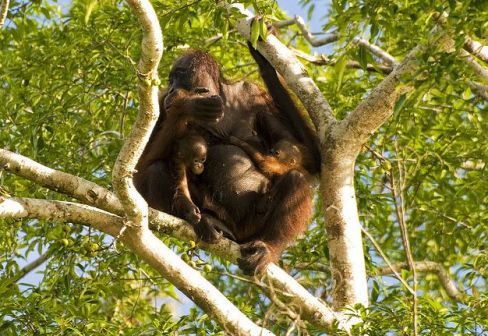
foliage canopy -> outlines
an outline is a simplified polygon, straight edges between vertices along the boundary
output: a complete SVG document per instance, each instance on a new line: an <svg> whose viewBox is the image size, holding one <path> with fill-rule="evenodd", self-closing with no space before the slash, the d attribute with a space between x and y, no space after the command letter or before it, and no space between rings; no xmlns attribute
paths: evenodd
<svg viewBox="0 0 488 336"><path fill-rule="evenodd" d="M418 61L420 68L414 76L402 79L411 89L398 100L392 118L375 134L357 162L355 183L362 225L372 235L392 262L406 261L395 207L403 203L414 259L438 262L445 268L467 298L462 304L448 297L434 274L419 273L419 326L422 335L488 335L488 236L488 141L488 102L471 90L467 82L479 80L454 51L462 48L466 36L488 37L488 6L485 1L403 1L356 1L334 0L327 7L322 1L302 0L302 5L312 13L323 15L324 29L338 31L341 39L332 47L318 49L338 61L330 67L304 63L340 119L347 115L386 75L364 70L369 62L376 66L379 60L352 42L358 36L369 39L400 60L416 45L428 41L441 13L448 13L444 26L456 43L451 53L429 50ZM124 2L116 0L78 0L71 2L11 1L8 19L0 34L0 147L25 155L52 168L70 172L109 188L112 167L125 136L129 131L137 111L136 65L140 52L141 33L138 23ZM203 312L186 304L182 307L167 298L179 298L173 286L119 244L98 232L76 225L41 221L0 219L0 335L64 334L69 335L113 335L224 334ZM229 16L211 0L187 1L158 0L154 4L163 28L165 48L159 74L164 81L175 58L189 48L206 48L219 60L226 78L260 80L243 39L232 30L237 16ZM246 314L278 334L284 334L290 325L285 312L261 294L258 288L242 280L236 267L193 249L192 244L161 237L177 251L191 258L213 283ZM364 317L365 323L357 330L372 335L411 335L411 296L395 277L375 275L385 263L369 240L366 251L372 306L351 311ZM326 237L319 205L309 231L282 257L282 264L299 282L327 302L332 287ZM67 199L61 195L0 171L1 192L21 197ZM242 1L267 20L278 21L287 17L274 1ZM294 25L280 31L280 38L297 49L309 53L313 51ZM50 256L38 273L15 282L23 265L43 254ZM402 186L401 195L392 195L391 176ZM322 333L305 323L301 330L314 335ZM346 60L358 61L362 69L346 68ZM403 270L402 277L411 281L411 273ZM223 37L209 42L220 33Z"/></svg>

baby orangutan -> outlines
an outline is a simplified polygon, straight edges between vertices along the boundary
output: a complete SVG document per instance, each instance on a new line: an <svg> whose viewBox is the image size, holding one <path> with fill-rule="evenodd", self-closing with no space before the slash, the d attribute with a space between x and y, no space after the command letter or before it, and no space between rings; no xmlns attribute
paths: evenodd
<svg viewBox="0 0 488 336"><path fill-rule="evenodd" d="M198 223L201 218L200 210L193 202L191 198L188 182L189 174L199 175L203 173L204 169L204 164L207 157L207 143L203 137L194 132L190 132L182 138L177 140L172 157L176 173L176 191L174 196L173 205L174 210L177 216L183 218L192 224Z"/></svg>
<svg viewBox="0 0 488 336"><path fill-rule="evenodd" d="M270 178L277 175L280 176L292 170L298 170L309 175L303 168L311 159L310 158L308 152L304 146L285 139L281 140L274 144L268 155L262 153L247 143L235 137L232 136L228 139L230 143L239 147L247 153L256 165L264 174Z"/></svg>
<svg viewBox="0 0 488 336"><path fill-rule="evenodd" d="M203 137L193 131L189 131L183 138L179 139L175 145L172 158L176 173L176 190L173 201L173 209L176 215L186 220L193 225L199 224L201 218L201 213L199 209L193 202L190 193L188 179L192 175L198 175L202 174L204 170L204 166L207 156L207 143ZM215 213L219 213L221 217L226 218L227 222L233 222L225 209L209 202L207 198L203 198L203 202L204 206ZM220 231L219 237L222 236L235 240L235 236L226 226L222 225L218 222L212 222L215 227Z"/></svg>

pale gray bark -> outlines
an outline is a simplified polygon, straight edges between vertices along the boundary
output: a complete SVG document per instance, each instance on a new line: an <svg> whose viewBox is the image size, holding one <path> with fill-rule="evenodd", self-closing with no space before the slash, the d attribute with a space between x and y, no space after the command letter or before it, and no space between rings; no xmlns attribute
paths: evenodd
<svg viewBox="0 0 488 336"><path fill-rule="evenodd" d="M2 0L0 4L0 28L3 27L7 17L9 6L9 4L10 0Z"/></svg>
<svg viewBox="0 0 488 336"><path fill-rule="evenodd" d="M149 230L142 230L142 235L123 235L123 241L150 265L157 270L169 281L177 287L184 293L221 326L229 335L240 335L244 336L251 335L262 336L273 335L271 332L258 326L247 317L218 290L197 271L186 264L164 244Z"/></svg>
<svg viewBox="0 0 488 336"><path fill-rule="evenodd" d="M265 41L257 41L257 50L272 64L283 77L291 89L295 93L309 113L312 120L318 132L319 140L323 143L325 135L331 124L336 121L329 104L320 91L313 80L309 77L304 67L296 58L290 49L285 46L273 35L269 35ZM249 40L250 38L250 26L254 16L253 14L243 8L242 4L236 4L230 5L222 3L230 12L232 8L238 9L246 17L238 20L236 27L240 34Z"/></svg>
<svg viewBox="0 0 488 336"><path fill-rule="evenodd" d="M72 222L91 226L101 231L109 234L113 236L117 236L123 224L123 219L106 211L98 209L88 205L79 204L71 202L50 200L46 200L27 198L0 198L0 217L27 218L34 218L58 222Z"/></svg>
<svg viewBox="0 0 488 336"><path fill-rule="evenodd" d="M267 278L272 285L284 292L285 295L291 294L292 302L299 307L301 313L301 317L313 324L321 327L325 329L330 329L333 324L337 324L340 330L342 330L348 333L351 326L351 322L347 316L335 311L307 291L304 287L300 285L288 274L283 270L274 264L270 264L267 268Z"/></svg>
<svg viewBox="0 0 488 336"><path fill-rule="evenodd" d="M295 22L302 33L303 36L312 46L317 47L321 46L337 41L339 38L339 34L333 33L325 34L324 36L318 37L314 36L309 30L306 25L302 17L298 16L295 16L293 21L290 22Z"/></svg>
<svg viewBox="0 0 488 336"><path fill-rule="evenodd" d="M459 52L459 58L465 62L475 73L477 75L483 79L483 80L488 81L488 69L477 62L475 58L474 58L467 52L463 49L462 48Z"/></svg>
<svg viewBox="0 0 488 336"><path fill-rule="evenodd" d="M486 46L477 41L476 41L469 37L467 37L465 41L464 48L481 60L485 62L488 62L488 46Z"/></svg>
<svg viewBox="0 0 488 336"><path fill-rule="evenodd" d="M127 0L140 22L143 32L141 59L138 68L139 86L139 112L130 134L125 141L116 161L113 171L113 187L123 206L128 219L136 226L147 225L148 206L133 184L133 174L137 163L148 141L159 115L158 90L159 80L157 71L163 50L163 40L162 33L157 16L150 2L145 0Z"/></svg>
<svg viewBox="0 0 488 336"><path fill-rule="evenodd" d="M78 223L91 226L101 231L119 239L146 262L158 271L169 281L177 287L221 325L223 329L233 335L254 335L259 336L274 335L267 330L256 325L239 310L219 291L198 272L185 263L170 249L157 238L149 229L141 228L134 232L130 228L122 232L125 225L123 218L87 205L83 205L70 202L44 200L24 198L0 198L0 217L29 218L34 218L52 221Z"/></svg>
<svg viewBox="0 0 488 336"><path fill-rule="evenodd" d="M123 208L117 197L113 193L102 187L92 182L82 178L44 166L24 156L0 148L0 168L23 177L49 189L68 195L77 199L83 203L95 206L96 207L119 215L123 215Z"/></svg>
<svg viewBox="0 0 488 336"><path fill-rule="evenodd" d="M358 152L347 153L347 147L339 147L338 141L331 136L328 141L328 145L324 152L321 179L321 191L325 212L327 236L331 270L334 278L335 284L332 294L335 309L341 309L348 305L360 303L365 306L369 304L362 238L354 186L354 170L355 160Z"/></svg>
<svg viewBox="0 0 488 336"><path fill-rule="evenodd" d="M0 167L52 190L60 192L77 199L85 203L113 213L119 215L123 214L122 205L114 194L94 183L73 175L55 170L42 165L19 154L0 149ZM329 329L335 321L342 321L342 316L333 312L326 304L313 296L294 279L276 265L270 265L267 269L266 277L276 289L288 297L292 297L295 304L299 307L303 319L307 320L320 328ZM198 242L198 246L224 259L235 263L240 254L239 245L227 239L223 239L216 244L206 244L199 241L191 225L181 219L150 208L149 213L150 228L161 233L167 234L179 239ZM122 230L122 227L116 229Z"/></svg>
<svg viewBox="0 0 488 336"><path fill-rule="evenodd" d="M372 54L378 57L387 63L392 66L394 66L398 65L398 63L396 59L391 55L387 52L379 47L371 43L364 39L356 37L353 41L369 50Z"/></svg>

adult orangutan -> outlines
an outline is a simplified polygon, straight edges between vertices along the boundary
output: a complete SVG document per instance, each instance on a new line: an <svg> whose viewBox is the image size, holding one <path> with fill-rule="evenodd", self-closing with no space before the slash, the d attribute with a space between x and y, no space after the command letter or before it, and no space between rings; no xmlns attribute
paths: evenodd
<svg viewBox="0 0 488 336"><path fill-rule="evenodd" d="M187 182L193 202L198 208L189 211L197 211L201 220L192 223L197 234L202 240L212 243L224 235L241 244L240 268L248 275L261 271L270 262L276 262L284 248L304 230L312 210L312 190L309 176L318 173L320 168L320 154L316 136L303 117L279 79L274 69L257 51L251 48L251 52L259 66L261 75L269 90L269 94L254 84L244 81L230 84L222 78L216 61L207 53L195 50L182 56L174 64L170 73L168 90L160 101L161 113L150 140L137 166L138 172L135 176L136 186L151 207L174 214L174 198L177 193L177 177L170 159L172 149L182 136L190 132L198 134L204 138L207 145L207 155L204 172ZM308 158L298 170L291 166L277 174L271 174L261 171L246 151L228 141L231 137L236 138L262 153L266 153L284 141L299 145L301 155ZM178 99L182 90L192 93L183 101ZM192 214L182 215L189 219Z"/></svg>

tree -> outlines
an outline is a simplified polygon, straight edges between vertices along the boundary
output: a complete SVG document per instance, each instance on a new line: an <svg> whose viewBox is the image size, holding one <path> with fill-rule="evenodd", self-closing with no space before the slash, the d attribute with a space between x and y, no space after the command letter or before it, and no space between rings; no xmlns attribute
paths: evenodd
<svg viewBox="0 0 488 336"><path fill-rule="evenodd" d="M0 201L1 232L0 330L2 335L67 334L256 334L332 334L479 335L488 333L487 269L487 155L486 116L488 96L488 48L482 38L487 36L486 7L483 1L363 2L332 0L321 33L312 35L301 17L287 18L274 1L242 1L253 8L256 17L238 4L201 0L184 3L166 0L151 4L146 1L75 1L71 3L1 1L0 72L1 88L0 176L2 183ZM233 263L238 256L238 247L227 239L212 247L198 243L188 223L148 208L132 186L131 174L157 117L158 65L161 78L166 78L173 59L189 47L205 47L220 61L227 77L259 80L245 46L248 39L276 68L308 112L321 140L323 163L316 212L306 235L286 251L279 266L270 264L263 278L243 278ZM179 316L163 298L176 297L175 286L199 306ZM311 15L326 10L320 1L301 0ZM312 54L312 46L322 46L327 55ZM22 280L40 268L40 277Z"/></svg>

